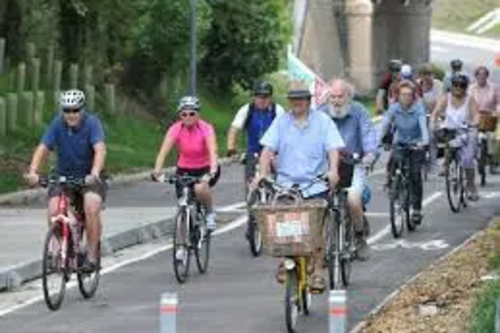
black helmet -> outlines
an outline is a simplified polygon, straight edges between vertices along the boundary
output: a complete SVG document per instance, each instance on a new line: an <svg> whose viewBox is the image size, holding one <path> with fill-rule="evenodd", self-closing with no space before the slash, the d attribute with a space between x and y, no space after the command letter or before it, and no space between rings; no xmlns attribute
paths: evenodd
<svg viewBox="0 0 500 333"><path fill-rule="evenodd" d="M312 95L309 89L291 89L293 90L289 90L287 96L288 99L311 99Z"/></svg>
<svg viewBox="0 0 500 333"><path fill-rule="evenodd" d="M463 88L467 88L469 85L469 77L464 73L461 72L454 74L451 79L451 84L454 85L459 85L465 87Z"/></svg>
<svg viewBox="0 0 500 333"><path fill-rule="evenodd" d="M401 68L403 64L401 60L397 59L393 59L388 63L388 67L389 71L394 72L400 72Z"/></svg>
<svg viewBox="0 0 500 333"><path fill-rule="evenodd" d="M459 59L455 59L450 62L450 67L454 70L461 70L463 65L463 62Z"/></svg>
<svg viewBox="0 0 500 333"><path fill-rule="evenodd" d="M273 87L271 83L266 81L263 81L255 83L253 91L254 95L255 96L261 95L268 96L272 96L273 94Z"/></svg>

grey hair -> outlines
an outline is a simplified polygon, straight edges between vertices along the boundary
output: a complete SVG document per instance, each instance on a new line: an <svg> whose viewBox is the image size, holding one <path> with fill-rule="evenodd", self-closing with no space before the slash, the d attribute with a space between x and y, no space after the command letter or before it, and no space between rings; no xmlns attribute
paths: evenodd
<svg viewBox="0 0 500 333"><path fill-rule="evenodd" d="M355 90L354 85L350 83L346 80L341 78L333 78L328 85L330 88L334 85L339 84L346 93L347 91L348 99L352 99L353 98L355 94Z"/></svg>

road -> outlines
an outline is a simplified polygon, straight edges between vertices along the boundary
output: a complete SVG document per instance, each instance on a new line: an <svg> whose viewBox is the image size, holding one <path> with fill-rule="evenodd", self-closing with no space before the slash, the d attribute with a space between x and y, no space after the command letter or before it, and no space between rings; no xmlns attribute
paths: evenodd
<svg viewBox="0 0 500 333"><path fill-rule="evenodd" d="M165 242L150 245L140 253L129 250L125 256L107 264L99 291L94 300L83 301L74 288L68 292L62 310L51 314L40 300L36 282L13 294L0 294L0 332L65 332L90 332L97 333L120 332L158 332L158 311L160 295L164 292L177 292L180 300L178 333L200 331L204 333L225 332L251 333L258 332L284 332L284 321L282 299L282 287L274 281L276 260L265 258L252 259L249 254L239 219L230 224L214 240L212 261L207 275L199 276L195 271L186 285L179 286L174 280L171 264L171 252ZM417 232L404 235L404 241L394 241L387 228L387 199L381 187L383 175L378 173L371 180L374 193L370 208L372 259L366 263L355 262L351 286L348 291L349 326L353 327L388 296L419 271L460 244L477 231L485 227L496 211L496 203L500 194L500 177L495 177L481 192L483 198L461 214L453 214L449 210L444 192L443 180L434 176L425 184L425 223ZM110 195L109 206L133 204L147 207L167 204L161 194L163 189L155 184L142 183L113 191ZM242 201L241 167L233 166L224 169L224 175L216 189L218 206L227 206ZM311 316L299 322L300 332L327 332L326 295L314 297Z"/></svg>

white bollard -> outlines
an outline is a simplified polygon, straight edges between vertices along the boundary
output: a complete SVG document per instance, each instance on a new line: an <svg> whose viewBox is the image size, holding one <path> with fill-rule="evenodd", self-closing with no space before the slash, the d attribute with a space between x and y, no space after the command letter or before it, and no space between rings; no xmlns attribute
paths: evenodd
<svg viewBox="0 0 500 333"><path fill-rule="evenodd" d="M347 326L347 299L345 290L331 290L329 297L329 333L345 333Z"/></svg>
<svg viewBox="0 0 500 333"><path fill-rule="evenodd" d="M177 323L176 319L178 307L178 299L176 293L164 293L161 298L160 307L160 333L176 333Z"/></svg>

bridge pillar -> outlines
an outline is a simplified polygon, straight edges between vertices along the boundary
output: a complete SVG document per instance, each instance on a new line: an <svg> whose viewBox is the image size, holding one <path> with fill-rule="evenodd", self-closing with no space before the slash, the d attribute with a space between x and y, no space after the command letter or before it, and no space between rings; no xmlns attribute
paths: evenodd
<svg viewBox="0 0 500 333"><path fill-rule="evenodd" d="M346 11L348 30L349 34L348 41L348 47L349 61L348 74L355 85L357 91L362 92L371 91L374 87L374 73L373 56L372 52L374 45L372 20L373 14L373 5L371 0L350 0L346 2Z"/></svg>

